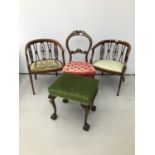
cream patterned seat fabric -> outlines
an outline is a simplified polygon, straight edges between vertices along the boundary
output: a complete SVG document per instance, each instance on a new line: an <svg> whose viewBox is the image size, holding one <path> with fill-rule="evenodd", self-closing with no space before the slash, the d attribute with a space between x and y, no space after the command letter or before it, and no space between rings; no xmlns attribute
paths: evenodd
<svg viewBox="0 0 155 155"><path fill-rule="evenodd" d="M112 71L116 72L121 73L123 68L123 63L117 61L109 60L98 60L94 62L93 61L93 66L98 68L108 70L108 71Z"/></svg>
<svg viewBox="0 0 155 155"><path fill-rule="evenodd" d="M31 67L31 71L35 72L36 71L45 71L59 69L63 67L62 63L58 60L40 60L38 61L37 61L31 64L30 69Z"/></svg>

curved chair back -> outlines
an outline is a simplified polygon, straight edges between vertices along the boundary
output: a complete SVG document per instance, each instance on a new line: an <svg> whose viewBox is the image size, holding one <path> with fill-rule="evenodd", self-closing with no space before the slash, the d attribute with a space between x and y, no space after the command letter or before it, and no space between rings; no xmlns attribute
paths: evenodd
<svg viewBox="0 0 155 155"><path fill-rule="evenodd" d="M131 49L131 47L129 43L124 41L118 40L103 40L99 42L92 47L92 54L90 62L92 63L95 59L98 60L98 59L103 60L111 60L118 61L122 63L127 63L129 54ZM98 55L99 57L96 56Z"/></svg>
<svg viewBox="0 0 155 155"><path fill-rule="evenodd" d="M25 51L26 57L28 64L30 64L36 61L41 60L46 60L50 59L59 60L63 62L63 64L65 64L64 53L64 49L60 43L56 40L52 39L36 39L31 41L26 44Z"/></svg>
<svg viewBox="0 0 155 155"><path fill-rule="evenodd" d="M85 54L85 61L88 61L88 55L90 50L92 46L92 40L90 36L90 34L89 36L86 32L79 30L75 30L77 31L74 31L67 37L66 42L66 47L69 53L69 58L70 56L69 61L72 61L72 54L77 54L78 53ZM77 50L72 50L70 46L70 41L73 37L77 37L75 36L80 36L86 38L89 42L88 48L85 50L83 50L79 48L75 49Z"/></svg>

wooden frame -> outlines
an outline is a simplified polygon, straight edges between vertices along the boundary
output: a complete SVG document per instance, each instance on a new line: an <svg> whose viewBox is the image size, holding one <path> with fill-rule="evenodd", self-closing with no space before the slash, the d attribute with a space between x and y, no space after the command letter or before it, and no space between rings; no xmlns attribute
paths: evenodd
<svg viewBox="0 0 155 155"><path fill-rule="evenodd" d="M84 120L83 130L88 131L90 127L90 126L87 121L90 110L94 112L96 111L96 106L94 105L94 101L95 97L97 94L98 90L97 90L94 96L92 101L88 106L84 105L81 103L81 107L83 108L85 113ZM50 118L53 120L56 120L57 118L57 110L56 106L55 101L56 96L49 95L49 97L48 95L49 101L53 107L54 112L53 113Z"/></svg>
<svg viewBox="0 0 155 155"><path fill-rule="evenodd" d="M90 50L92 46L92 40L90 36L90 34L89 36L86 32L79 30L75 30L77 31L74 31L67 37L66 42L66 47L69 53L69 58L70 56L69 61L69 62L72 61L72 54L77 54L78 53L85 54L85 60L87 63L88 59L88 55ZM88 39L89 43L88 49L85 51L79 48L78 47L75 51L71 50L69 46L69 42L71 38L75 37L76 36L80 36L84 37Z"/></svg>
<svg viewBox="0 0 155 155"><path fill-rule="evenodd" d="M103 40L99 42L92 47L92 53L90 61L91 65L92 64L96 61L94 61L95 55L97 53L97 49L98 47L99 57L100 55L99 60L111 60L118 61L122 63L123 63L123 68L121 73L109 70L99 68L94 66L96 69L102 72L102 76L104 71L105 72L112 74L119 75L120 77L118 89L117 94L118 97L119 95L120 89L122 81L125 81L124 75L126 71L127 67L127 65L129 54L131 50L131 45L127 42L119 40L115 40L109 39L111 40Z"/></svg>
<svg viewBox="0 0 155 155"><path fill-rule="evenodd" d="M32 74L34 74L36 80L37 78L37 74L45 74L51 72L55 72L57 76L57 72L63 69L64 65L65 65L64 50L63 46L56 40L52 39L43 38L41 39L36 39L28 42L25 47L25 53L27 66L29 74L31 85L33 93L34 96L35 92L33 83ZM32 63L33 63L39 60L58 60L62 63L62 67L58 69L54 69L42 71L32 71L30 67Z"/></svg>

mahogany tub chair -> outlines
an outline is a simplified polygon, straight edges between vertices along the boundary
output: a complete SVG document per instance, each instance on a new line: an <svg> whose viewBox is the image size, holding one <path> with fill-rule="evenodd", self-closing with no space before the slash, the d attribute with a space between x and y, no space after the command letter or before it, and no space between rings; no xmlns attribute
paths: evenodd
<svg viewBox="0 0 155 155"><path fill-rule="evenodd" d="M103 40L99 42L92 47L92 54L90 62L96 69L97 70L101 71L103 76L103 72L106 72L112 74L118 75L120 76L119 85L117 93L117 96L119 96L120 89L122 81L122 80L124 81L125 80L124 76L125 72L126 72L128 59L131 48L130 44L127 42L119 40Z"/></svg>
<svg viewBox="0 0 155 155"><path fill-rule="evenodd" d="M64 53L64 49L60 43L56 40L52 39L36 39L27 43L25 47L25 51L26 59L29 75L33 93L34 96L35 92L35 91L33 83L32 74L34 74L35 78L36 80L37 78L37 74L43 74L51 72L55 72L57 76L57 72L62 70L65 64Z"/></svg>
<svg viewBox="0 0 155 155"><path fill-rule="evenodd" d="M69 63L66 64L63 69L63 73L73 74L77 75L90 77L94 77L95 73L96 75L96 71L95 69L88 61L88 55L90 50L92 46L92 41L91 37L87 33L83 31L77 31L79 30L75 31L74 31L67 37L66 42L66 47L69 53ZM72 48L71 50L71 40L76 37L80 37L80 38L82 37L83 39L87 39L89 43L88 46L89 47L85 50L78 47L79 48L74 49ZM72 56L76 54L81 54L85 55L85 60L83 61L76 61L78 60L74 61L72 60Z"/></svg>

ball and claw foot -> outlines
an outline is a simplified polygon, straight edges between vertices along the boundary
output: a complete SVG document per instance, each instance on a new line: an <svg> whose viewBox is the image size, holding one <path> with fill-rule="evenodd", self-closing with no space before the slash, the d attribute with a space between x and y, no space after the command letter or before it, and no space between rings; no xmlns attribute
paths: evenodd
<svg viewBox="0 0 155 155"><path fill-rule="evenodd" d="M51 119L56 120L57 119L57 115L55 113L51 115Z"/></svg>
<svg viewBox="0 0 155 155"><path fill-rule="evenodd" d="M63 99L64 104L65 103L68 103L68 99Z"/></svg>
<svg viewBox="0 0 155 155"><path fill-rule="evenodd" d="M90 126L89 124L84 124L83 129L86 131L88 131Z"/></svg>
<svg viewBox="0 0 155 155"><path fill-rule="evenodd" d="M96 106L93 105L91 108L92 111L96 111Z"/></svg>

